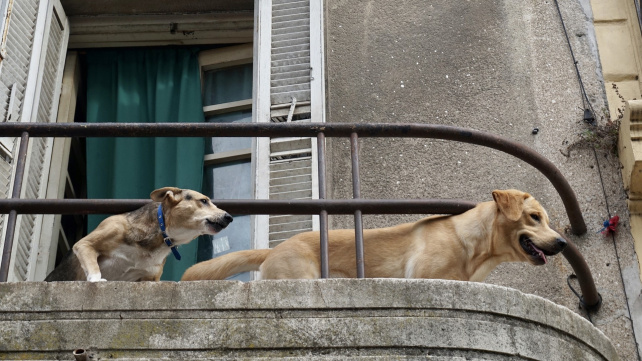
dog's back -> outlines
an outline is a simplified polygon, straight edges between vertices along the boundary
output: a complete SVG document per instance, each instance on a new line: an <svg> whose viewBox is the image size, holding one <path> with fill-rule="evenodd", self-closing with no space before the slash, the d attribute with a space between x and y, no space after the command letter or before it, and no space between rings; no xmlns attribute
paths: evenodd
<svg viewBox="0 0 642 361"><path fill-rule="evenodd" d="M562 252L567 242L550 227L547 213L530 194L513 189L492 191L493 201L479 203L476 207L462 214L427 217L414 223L407 223L391 227L363 230L365 273L367 277L380 278L417 278L446 279L482 282L496 266L503 262L528 262L534 265L546 264L546 257ZM260 270L262 279L320 278L319 232L306 232L294 236L270 250L251 250L234 252L196 265L187 270L182 280L224 279L240 270ZM354 230L333 230L328 232L328 260L330 277L356 277Z"/></svg>
<svg viewBox="0 0 642 361"><path fill-rule="evenodd" d="M73 251L70 251L65 257L59 265L43 280L49 282L54 281L85 281L85 275L82 269L79 261Z"/></svg>

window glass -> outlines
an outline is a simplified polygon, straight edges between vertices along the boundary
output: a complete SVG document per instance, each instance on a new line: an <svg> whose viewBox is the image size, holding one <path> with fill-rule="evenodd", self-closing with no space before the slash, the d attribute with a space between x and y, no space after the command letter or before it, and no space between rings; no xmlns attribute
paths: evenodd
<svg viewBox="0 0 642 361"><path fill-rule="evenodd" d="M211 166L206 166L204 172L204 188L212 199L252 199L251 166L251 161L243 161L229 162ZM245 215L241 216L234 216L234 221L225 229L216 235L200 237L197 257L200 262L232 252L251 248L251 233L250 216ZM248 272L231 277L230 279L244 281L251 280Z"/></svg>
<svg viewBox="0 0 642 361"><path fill-rule="evenodd" d="M204 105L212 105L248 99L252 99L252 79L253 73L252 64L246 64L228 68L211 70L204 73L204 86L203 90L204 96Z"/></svg>
<svg viewBox="0 0 642 361"><path fill-rule="evenodd" d="M235 160L227 161L219 157L220 163L204 166L203 193L214 199L251 199L253 195L253 187L251 169L251 159ZM203 74L203 105L208 106L252 99L253 70L252 63L208 71ZM234 215L234 221L224 230L215 236L203 236L199 238L198 261L200 262L232 252L252 248L250 216L242 215ZM226 152L242 150L251 148L252 142L251 137L235 138L221 138L213 137L206 144L205 154L221 155ZM244 109L227 112L223 109L221 113L206 117L206 122L229 123L248 123L252 121L252 109ZM235 280L250 281L250 274L246 272L229 278Z"/></svg>
<svg viewBox="0 0 642 361"><path fill-rule="evenodd" d="M251 147L252 141L250 137L236 138L229 137L227 138L211 138L211 141L207 142L205 153L207 154L237 150L243 149L247 149ZM248 108L248 110L237 111L223 114L219 114L206 118L206 122L229 123L247 123L251 122L252 110Z"/></svg>
<svg viewBox="0 0 642 361"><path fill-rule="evenodd" d="M242 161L228 162L205 167L204 172L204 187L210 193L209 196L213 199L252 199L252 184L250 175L251 169L251 163L248 159L247 161Z"/></svg>

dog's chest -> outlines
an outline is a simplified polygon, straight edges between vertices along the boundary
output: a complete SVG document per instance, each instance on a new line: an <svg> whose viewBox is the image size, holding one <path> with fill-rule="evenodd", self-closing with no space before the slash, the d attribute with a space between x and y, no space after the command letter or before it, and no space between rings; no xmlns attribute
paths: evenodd
<svg viewBox="0 0 642 361"><path fill-rule="evenodd" d="M99 258L99 265L103 278L108 280L135 281L145 277L150 277L159 273L165 259L170 251L168 247L158 249L151 251L142 248L138 246L121 245L108 256Z"/></svg>

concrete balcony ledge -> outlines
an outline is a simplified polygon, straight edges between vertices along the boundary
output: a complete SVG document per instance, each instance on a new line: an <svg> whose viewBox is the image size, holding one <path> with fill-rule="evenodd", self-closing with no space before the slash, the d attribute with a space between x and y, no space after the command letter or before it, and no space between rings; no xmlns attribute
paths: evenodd
<svg viewBox="0 0 642 361"><path fill-rule="evenodd" d="M512 289L488 284L437 280L372 279L333 279L240 282L222 281L139 283L112 282L94 283L80 282L46 283L35 282L0 284L0 359L73 360L72 351L79 348L88 349L92 360L111 359L247 359L284 358L326 360L353 359L520 360L618 360L615 349L605 335L576 313L542 298Z"/></svg>

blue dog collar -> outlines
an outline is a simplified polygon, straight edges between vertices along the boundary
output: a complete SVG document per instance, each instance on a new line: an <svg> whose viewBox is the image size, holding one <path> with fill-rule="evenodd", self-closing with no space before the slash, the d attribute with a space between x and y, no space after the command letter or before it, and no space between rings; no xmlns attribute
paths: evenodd
<svg viewBox="0 0 642 361"><path fill-rule="evenodd" d="M162 204L159 204L157 212L158 217L158 220L164 241L168 247L170 247L171 250L175 258L180 261L181 259L180 253L178 251L177 246L173 245L173 244L169 236L167 235L166 230L163 213L162 210Z"/></svg>

